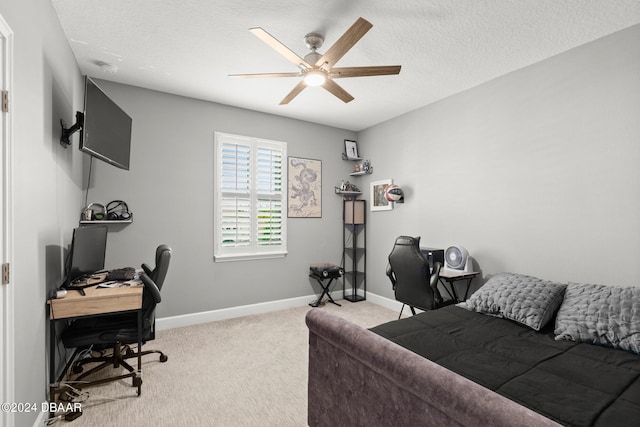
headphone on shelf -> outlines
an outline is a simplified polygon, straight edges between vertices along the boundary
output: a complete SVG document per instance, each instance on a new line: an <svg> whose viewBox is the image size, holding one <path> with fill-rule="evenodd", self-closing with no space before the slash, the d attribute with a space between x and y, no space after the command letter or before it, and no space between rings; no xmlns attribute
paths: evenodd
<svg viewBox="0 0 640 427"><path fill-rule="evenodd" d="M132 214L129 210L128 206L125 201L119 200L113 200L107 204L106 208L107 220L127 220L132 218Z"/></svg>
<svg viewBox="0 0 640 427"><path fill-rule="evenodd" d="M83 209L82 214L82 220L87 221L103 220L106 219L107 213L105 206L99 203L91 203Z"/></svg>

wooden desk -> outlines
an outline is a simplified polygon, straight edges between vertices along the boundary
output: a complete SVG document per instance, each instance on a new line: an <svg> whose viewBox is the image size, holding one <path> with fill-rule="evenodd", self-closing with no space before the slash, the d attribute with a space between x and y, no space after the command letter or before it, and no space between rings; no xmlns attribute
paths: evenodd
<svg viewBox="0 0 640 427"><path fill-rule="evenodd" d="M453 299L457 302L466 301L471 283L474 278L480 274L479 272L467 272L451 270L446 269L442 268L439 274L439 281L444 287L447 292L451 297ZM465 290L464 299L460 300L457 294L455 287L455 282L467 280ZM448 282L449 287L445 286ZM450 286L451 292L449 289Z"/></svg>
<svg viewBox="0 0 640 427"><path fill-rule="evenodd" d="M67 295L62 298L53 298L48 301L50 316L50 364L49 368L51 401L55 401L54 395L64 390L56 386L73 362L77 355L77 349L71 359L67 362L60 378L56 378L55 361L56 336L55 331L56 320L65 319L71 320L82 317L91 316L110 315L125 312L137 311L138 347L138 362L137 373L133 374L135 382L135 377L141 378L141 357L140 353L142 345L142 304L144 287L141 282L139 285L123 286L111 288L100 288L96 286L84 288L85 296L77 290L67 290ZM138 385L138 395L140 390Z"/></svg>

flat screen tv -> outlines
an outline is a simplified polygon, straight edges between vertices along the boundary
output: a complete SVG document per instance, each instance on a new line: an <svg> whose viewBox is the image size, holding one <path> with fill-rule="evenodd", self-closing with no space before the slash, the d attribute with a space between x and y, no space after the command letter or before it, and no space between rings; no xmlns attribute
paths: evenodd
<svg viewBox="0 0 640 427"><path fill-rule="evenodd" d="M84 123L80 139L80 150L119 168L129 170L132 120L115 102L108 97L92 79L86 76Z"/></svg>
<svg viewBox="0 0 640 427"><path fill-rule="evenodd" d="M78 279L85 278L95 273L104 269L105 258L107 237L107 225L91 225L76 228L74 229L66 280L67 285L71 284Z"/></svg>

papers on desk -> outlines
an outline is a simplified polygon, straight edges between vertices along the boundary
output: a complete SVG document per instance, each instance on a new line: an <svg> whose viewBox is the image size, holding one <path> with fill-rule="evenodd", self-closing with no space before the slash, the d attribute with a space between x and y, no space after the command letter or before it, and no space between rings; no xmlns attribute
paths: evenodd
<svg viewBox="0 0 640 427"><path fill-rule="evenodd" d="M101 288L113 288L125 286L135 286L139 284L141 282L138 280L131 280L129 281L109 281L101 283L96 287Z"/></svg>

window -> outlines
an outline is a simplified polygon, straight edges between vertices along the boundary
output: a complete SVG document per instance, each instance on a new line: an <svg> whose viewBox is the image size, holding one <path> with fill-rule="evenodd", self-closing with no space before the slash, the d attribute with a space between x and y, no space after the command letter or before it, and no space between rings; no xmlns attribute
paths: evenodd
<svg viewBox="0 0 640 427"><path fill-rule="evenodd" d="M216 164L214 201L215 211L215 225L214 236L215 240L214 257L215 261L228 261L246 259L255 259L285 256L287 251L286 240L286 185L283 181L287 175L286 168L286 143L215 132L215 152Z"/></svg>

